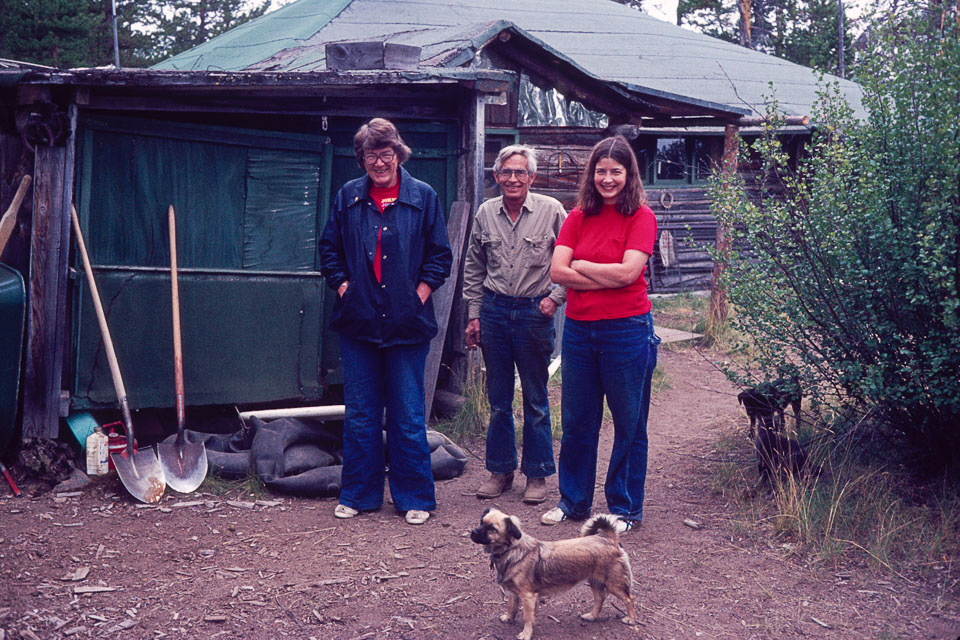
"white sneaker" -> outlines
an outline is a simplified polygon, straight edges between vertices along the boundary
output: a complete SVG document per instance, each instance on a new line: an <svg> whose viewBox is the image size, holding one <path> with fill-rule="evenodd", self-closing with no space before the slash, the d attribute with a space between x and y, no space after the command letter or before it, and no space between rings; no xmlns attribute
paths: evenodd
<svg viewBox="0 0 960 640"><path fill-rule="evenodd" d="M415 525L422 525L429 519L430 513L426 511L416 510L408 510L405 516L405 520L408 524Z"/></svg>
<svg viewBox="0 0 960 640"><path fill-rule="evenodd" d="M560 507L554 507L541 515L540 522L544 525L551 526L560 523L567 519L567 516Z"/></svg>
<svg viewBox="0 0 960 640"><path fill-rule="evenodd" d="M347 519L352 518L358 515L359 511L342 504L338 504L334 511L334 517L341 519Z"/></svg>
<svg viewBox="0 0 960 640"><path fill-rule="evenodd" d="M640 525L640 521L636 520L629 520L622 517L618 517L613 525L618 534L624 534L632 530L636 526Z"/></svg>

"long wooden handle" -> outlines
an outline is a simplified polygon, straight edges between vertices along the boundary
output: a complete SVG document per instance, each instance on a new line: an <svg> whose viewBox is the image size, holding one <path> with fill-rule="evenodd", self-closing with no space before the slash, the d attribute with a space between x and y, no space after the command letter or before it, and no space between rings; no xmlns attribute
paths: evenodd
<svg viewBox="0 0 960 640"><path fill-rule="evenodd" d="M0 253L1 255L12 233L16 223L17 214L28 189L32 179L30 175L24 175L10 205L0 220Z"/></svg>
<svg viewBox="0 0 960 640"><path fill-rule="evenodd" d="M86 275L106 352L110 370L121 407L125 427L127 431L127 449L131 454L133 450L134 434L126 393L105 314L90 263L75 207L71 204L71 218L79 250Z"/></svg>
<svg viewBox="0 0 960 640"><path fill-rule="evenodd" d="M185 419L183 371L180 319L180 312L177 267L176 227L174 207L170 205L168 211L169 234L170 240L171 282L173 329L175 379L176 397L176 406L178 426L178 440L181 440Z"/></svg>

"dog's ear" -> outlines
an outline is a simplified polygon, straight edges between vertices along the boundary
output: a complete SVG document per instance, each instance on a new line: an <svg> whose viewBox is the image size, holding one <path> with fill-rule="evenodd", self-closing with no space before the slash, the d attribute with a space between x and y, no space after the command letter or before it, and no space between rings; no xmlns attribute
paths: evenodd
<svg viewBox="0 0 960 640"><path fill-rule="evenodd" d="M492 507L487 507L483 512L481 515L481 523L485 517L489 514L492 509Z"/></svg>
<svg viewBox="0 0 960 640"><path fill-rule="evenodd" d="M506 519L506 532L511 538L520 539L523 535L520 529L520 524L519 519L515 516L511 516Z"/></svg>

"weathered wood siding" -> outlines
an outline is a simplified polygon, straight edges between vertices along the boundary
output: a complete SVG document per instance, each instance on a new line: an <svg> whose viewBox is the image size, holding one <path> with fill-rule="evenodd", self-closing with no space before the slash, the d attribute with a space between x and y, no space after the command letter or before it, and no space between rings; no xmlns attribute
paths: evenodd
<svg viewBox="0 0 960 640"><path fill-rule="evenodd" d="M657 217L659 234L648 272L651 292L661 293L709 289L713 264L708 251L715 241L716 221L711 211L706 187L679 187L646 189L650 207ZM541 143L535 136L521 140L538 150L538 173L533 189L539 193L557 197L569 211L575 204L578 185L584 168L588 161L591 146ZM661 239L665 245L672 238L676 262L666 264L661 253Z"/></svg>

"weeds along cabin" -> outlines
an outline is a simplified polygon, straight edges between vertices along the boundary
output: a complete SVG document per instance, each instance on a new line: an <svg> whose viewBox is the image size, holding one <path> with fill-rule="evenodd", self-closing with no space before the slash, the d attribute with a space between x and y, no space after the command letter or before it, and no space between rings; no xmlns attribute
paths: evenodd
<svg viewBox="0 0 960 640"><path fill-rule="evenodd" d="M735 162L735 132L756 132L772 82L794 146L807 135L818 79L812 70L677 27L607 0L470 0L454 3L426 0L299 0L147 70L83 69L63 70L0 62L0 202L8 203L22 174L34 174L35 186L3 258L27 279L29 303L23 376L23 436L56 435L59 418L72 411L114 405L115 394L70 231L70 202L76 203L133 407L173 406L167 205L177 209L187 405L320 401L327 386L339 382L337 337L326 328L332 300L317 269L315 244L338 186L361 173L353 157L352 134L363 121L375 116L391 117L415 152L407 167L437 190L448 213L460 202L467 224L478 203L495 193L491 164L502 145L519 141L539 148L538 189L571 205L588 148L613 130L627 135L638 154L662 235L650 268L652 291L707 288L712 266L705 248L714 242L717 228L708 207L704 178L724 159ZM456 281L448 331L432 348L433 380L442 354L441 384L452 385L463 360L463 313ZM859 108L858 86L837 79L842 92Z"/></svg>

